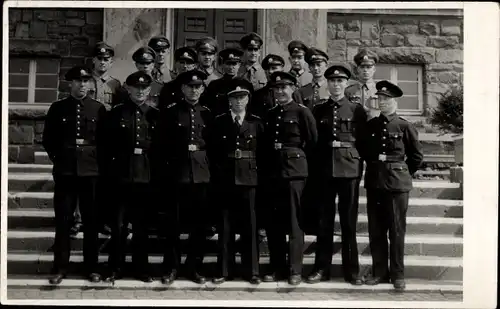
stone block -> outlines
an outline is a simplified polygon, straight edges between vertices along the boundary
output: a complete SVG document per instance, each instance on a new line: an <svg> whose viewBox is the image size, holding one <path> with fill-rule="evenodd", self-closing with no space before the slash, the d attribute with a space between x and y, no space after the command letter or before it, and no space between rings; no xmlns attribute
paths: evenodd
<svg viewBox="0 0 500 309"><path fill-rule="evenodd" d="M452 19L450 20L443 20L441 23L441 34L444 35L457 35L457 36L461 35L461 31L462 21L458 19Z"/></svg>
<svg viewBox="0 0 500 309"><path fill-rule="evenodd" d="M379 40L361 39L351 39L347 40L347 45L350 46L356 46L371 47L380 46L380 44Z"/></svg>
<svg viewBox="0 0 500 309"><path fill-rule="evenodd" d="M404 44L404 36L399 34L382 34L381 39L381 46L394 47L403 46Z"/></svg>
<svg viewBox="0 0 500 309"><path fill-rule="evenodd" d="M372 48L378 54L381 63L403 63L410 64L414 63L419 64L431 63L435 62L435 49L426 47L395 47L391 48Z"/></svg>
<svg viewBox="0 0 500 309"><path fill-rule="evenodd" d="M328 42L327 53L330 59L330 60L337 61L345 61L347 49L346 40L329 40Z"/></svg>
<svg viewBox="0 0 500 309"><path fill-rule="evenodd" d="M463 72L463 64L452 64L453 70L453 71L458 72Z"/></svg>
<svg viewBox="0 0 500 309"><path fill-rule="evenodd" d="M430 36L429 39L429 46L431 46L437 48L457 48L459 43L459 37L457 36Z"/></svg>
<svg viewBox="0 0 500 309"><path fill-rule="evenodd" d="M357 47L347 47L347 60L350 61L351 61L358 52L359 48Z"/></svg>
<svg viewBox="0 0 500 309"><path fill-rule="evenodd" d="M8 162L10 163L17 162L19 156L20 148L21 147L17 146L9 145L8 148Z"/></svg>
<svg viewBox="0 0 500 309"><path fill-rule="evenodd" d="M361 34L360 31L346 31L345 34L345 38L348 39L357 39L361 38Z"/></svg>
<svg viewBox="0 0 500 309"><path fill-rule="evenodd" d="M78 17L78 12L71 10L67 10L69 11L65 11L65 16L68 17Z"/></svg>
<svg viewBox="0 0 500 309"><path fill-rule="evenodd" d="M369 39L374 40L379 39L379 33L380 31L378 19L364 18L363 19L361 23L361 38L364 39Z"/></svg>
<svg viewBox="0 0 500 309"><path fill-rule="evenodd" d="M86 12L86 22L89 24L99 25L100 23L102 26L103 20L103 10L101 9L102 10L90 11Z"/></svg>
<svg viewBox="0 0 500 309"><path fill-rule="evenodd" d="M84 19L72 18L68 18L65 23L69 26L74 26L81 27L85 25L85 21Z"/></svg>
<svg viewBox="0 0 500 309"><path fill-rule="evenodd" d="M348 31L352 31L356 32L361 30L361 20L359 19L356 19L352 20L348 20L346 23L346 30Z"/></svg>
<svg viewBox="0 0 500 309"><path fill-rule="evenodd" d="M337 31L336 36L337 39L345 39L346 37L346 32L344 31Z"/></svg>
<svg viewBox="0 0 500 309"><path fill-rule="evenodd" d="M22 11L21 9L9 8L9 24L13 24L18 22L21 21L22 21Z"/></svg>
<svg viewBox="0 0 500 309"><path fill-rule="evenodd" d="M67 56L69 56L70 46L69 42L65 41L58 41L56 44L57 47L56 47L59 53L58 55L62 57Z"/></svg>
<svg viewBox="0 0 500 309"><path fill-rule="evenodd" d="M450 167L450 181L453 183L463 183L463 167L459 166L455 167ZM461 156L463 162L463 154L459 156ZM455 156L456 160L457 160L457 155Z"/></svg>
<svg viewBox="0 0 500 309"><path fill-rule="evenodd" d="M89 36L99 36L99 38L102 38L103 28L102 30L102 25L85 25L82 29L82 33Z"/></svg>
<svg viewBox="0 0 500 309"><path fill-rule="evenodd" d="M73 56L85 56L91 53L91 47L89 46L72 46L71 48L70 55Z"/></svg>
<svg viewBox="0 0 500 309"><path fill-rule="evenodd" d="M444 83L447 84L452 84L460 82L460 74L456 72L450 71L446 72L438 72L437 74L437 78L438 82Z"/></svg>
<svg viewBox="0 0 500 309"><path fill-rule="evenodd" d="M22 21L25 22L30 22L33 18L33 10L31 9L23 9L22 17Z"/></svg>
<svg viewBox="0 0 500 309"><path fill-rule="evenodd" d="M34 163L35 159L34 152L35 154L35 146L31 145L26 145L28 146L23 146L19 147L19 155L17 159L17 163L26 164Z"/></svg>
<svg viewBox="0 0 500 309"><path fill-rule="evenodd" d="M79 36L81 37L74 37L71 41L70 43L71 47L82 46L89 46L88 42L88 38L84 36Z"/></svg>
<svg viewBox="0 0 500 309"><path fill-rule="evenodd" d="M29 24L25 23L18 23L16 26L15 33L15 37L20 38L28 38L30 33L29 28Z"/></svg>
<svg viewBox="0 0 500 309"><path fill-rule="evenodd" d="M67 68L71 68L71 67L84 64L84 58L82 57L63 57L61 61L61 69L62 67Z"/></svg>
<svg viewBox="0 0 500 309"><path fill-rule="evenodd" d="M9 144L14 144L12 145L21 144L29 144L33 143L34 134L34 130L33 126L25 126L9 125Z"/></svg>
<svg viewBox="0 0 500 309"><path fill-rule="evenodd" d="M383 25L381 29L382 34L385 33L408 34L414 34L418 33L418 26L416 25L410 25L404 24L402 25Z"/></svg>
<svg viewBox="0 0 500 309"><path fill-rule="evenodd" d="M432 63L431 65L430 63L427 69L429 71L448 71L453 70L453 65L451 64L436 63Z"/></svg>
<svg viewBox="0 0 500 309"><path fill-rule="evenodd" d="M436 61L440 63L463 63L463 50L455 49L441 49L436 51Z"/></svg>
<svg viewBox="0 0 500 309"><path fill-rule="evenodd" d="M43 133L44 127L44 122L42 121L36 121L34 126L35 132L35 134L38 134Z"/></svg>
<svg viewBox="0 0 500 309"><path fill-rule="evenodd" d="M427 46L427 36L415 34L407 34L405 37L405 45L413 47L423 47Z"/></svg>
<svg viewBox="0 0 500 309"><path fill-rule="evenodd" d="M32 21L30 24L30 37L35 38L47 38L47 25L45 22L41 21Z"/></svg>
<svg viewBox="0 0 500 309"><path fill-rule="evenodd" d="M58 32L65 37L77 36L80 35L81 31L81 29L80 27L70 26L58 26L57 29Z"/></svg>
<svg viewBox="0 0 500 309"><path fill-rule="evenodd" d="M380 24L383 25L418 25L418 19L413 18L409 17L399 16L388 16L380 19Z"/></svg>
<svg viewBox="0 0 500 309"><path fill-rule="evenodd" d="M428 83L426 86L426 90L427 92L440 93L444 94L445 93L449 90L449 85L444 83Z"/></svg>
<svg viewBox="0 0 500 309"><path fill-rule="evenodd" d="M57 10L53 9L40 9L34 11L35 18L41 21L46 21L53 20L57 18Z"/></svg>
<svg viewBox="0 0 500 309"><path fill-rule="evenodd" d="M335 39L336 37L336 31L337 33L336 26L333 24L327 24L327 40L330 41Z"/></svg>
<svg viewBox="0 0 500 309"><path fill-rule="evenodd" d="M70 82L65 80L60 80L59 85L58 91L61 92L69 92L71 87L70 84Z"/></svg>
<svg viewBox="0 0 500 309"><path fill-rule="evenodd" d="M44 120L47 112L48 106L47 109L39 108L33 108L32 106L28 106L24 108L9 108L9 120L22 120L27 119L32 120L39 119Z"/></svg>
<svg viewBox="0 0 500 309"><path fill-rule="evenodd" d="M440 25L439 21L435 20L421 20L419 26L419 33L425 35L438 35L440 32Z"/></svg>

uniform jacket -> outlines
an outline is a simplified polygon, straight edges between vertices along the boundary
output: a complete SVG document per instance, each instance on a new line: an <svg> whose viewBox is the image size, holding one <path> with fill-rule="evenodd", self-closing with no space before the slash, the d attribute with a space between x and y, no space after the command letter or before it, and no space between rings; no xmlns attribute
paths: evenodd
<svg viewBox="0 0 500 309"><path fill-rule="evenodd" d="M161 161L161 167L171 182L184 184L203 183L208 183L210 180L209 159L207 153L210 147L209 138L209 129L212 122L212 115L209 109L203 106L198 103L193 106L183 100L171 104L161 111L159 127L154 142L155 148L158 153L158 157ZM190 149L197 149L191 152Z"/></svg>
<svg viewBox="0 0 500 309"><path fill-rule="evenodd" d="M42 140L42 143L50 159L53 163L53 175L78 176L97 176L99 171L97 153L97 145L100 141L103 131L103 127L106 111L105 106L93 99L87 96L81 100L70 96L62 100L54 102L50 107L46 116Z"/></svg>
<svg viewBox="0 0 500 309"><path fill-rule="evenodd" d="M163 83L167 83L171 81L172 79L172 72L169 68L169 67L165 65L161 67L160 68L156 67L153 69L152 74L153 79L163 84Z"/></svg>
<svg viewBox="0 0 500 309"><path fill-rule="evenodd" d="M153 79L153 81L151 85L151 90L149 96L148 102L158 109L159 106L159 98L162 90L164 86L164 83Z"/></svg>
<svg viewBox="0 0 500 309"><path fill-rule="evenodd" d="M213 68L211 70L211 72L210 72L204 68L200 65L199 64L198 69L206 74L207 74L207 79L205 80L205 84L208 86L211 82L220 78L223 76L217 69Z"/></svg>
<svg viewBox="0 0 500 309"><path fill-rule="evenodd" d="M267 85L260 89L255 92L250 103L247 107L248 111L264 119L268 110L276 105L276 102L274 98L273 90Z"/></svg>
<svg viewBox="0 0 500 309"><path fill-rule="evenodd" d="M311 155L317 141L317 132L316 123L311 111L303 105L297 103L293 101L285 106L277 105L269 111L266 118L265 139L265 170L266 178L270 179L274 178L289 179L302 179L308 177L308 156Z"/></svg>
<svg viewBox="0 0 500 309"><path fill-rule="evenodd" d="M303 68L301 71L297 71L292 69L288 72L290 73L296 77L297 81L297 86L300 87L304 86L312 82L313 75L309 72L306 72Z"/></svg>
<svg viewBox="0 0 500 309"><path fill-rule="evenodd" d="M363 157L367 163L365 178L365 188L404 192L409 192L412 188L412 176L419 168L423 160L422 148L418 138L418 133L412 124L395 114L387 116L381 115L368 121L365 133L363 137L361 152ZM387 156L386 161L379 161L379 155L383 155Z"/></svg>
<svg viewBox="0 0 500 309"><path fill-rule="evenodd" d="M256 63L250 66L242 65L239 70L238 75L246 79L253 84L254 91L256 91L264 87L267 83L267 78L264 70L260 64Z"/></svg>
<svg viewBox="0 0 500 309"><path fill-rule="evenodd" d="M154 178L153 171L155 170L154 161L154 154L151 149L152 138L156 129L159 110L146 103L138 105L129 99L115 106L109 113L106 134L106 144L103 146L106 150L107 157L110 162L110 168L112 176L120 182L129 183L148 183Z"/></svg>
<svg viewBox="0 0 500 309"><path fill-rule="evenodd" d="M212 133L213 151L211 157L213 175L212 176L213 183L252 186L258 185L258 169L260 161L261 141L262 135L264 131L264 125L261 118L251 114L246 113L240 128L237 128L230 112L228 112L215 117ZM234 158L238 156L238 150L242 151L244 155L240 158Z"/></svg>
<svg viewBox="0 0 500 309"><path fill-rule="evenodd" d="M357 137L363 132L363 128L366 122L366 114L363 108L358 104L351 103L347 98L344 97L337 102L330 98L322 103L317 104L313 111L317 126L318 132L318 143L312 161L315 167L315 174L321 177L337 177L356 178L361 176L362 172L362 163L358 150L361 140Z"/></svg>
<svg viewBox="0 0 500 309"><path fill-rule="evenodd" d="M119 96L121 89L121 84L119 80L113 77L108 75L100 76L93 75L92 81L92 85L89 90L88 96L98 101L103 104L108 112L111 108L111 107L119 101Z"/></svg>
<svg viewBox="0 0 500 309"><path fill-rule="evenodd" d="M182 100L184 96L181 90L181 86L177 80L175 79L174 79L169 82L164 84L161 90L158 98L159 102L158 107L161 110L165 108L171 104L178 101Z"/></svg>
<svg viewBox="0 0 500 309"><path fill-rule="evenodd" d="M211 110L213 115L216 116L225 113L229 111L229 102L227 97L227 93L230 89L230 84L228 83L233 77L225 75L217 80L212 81L205 91L201 99L200 98L202 105L207 106Z"/></svg>
<svg viewBox="0 0 500 309"><path fill-rule="evenodd" d="M327 81L325 80L320 86L312 82L300 88L294 92L293 97L294 101L307 107L312 110L316 104L317 104L328 98L330 95L327 89Z"/></svg>
<svg viewBox="0 0 500 309"><path fill-rule="evenodd" d="M365 84L357 81L345 89L345 96L353 103L360 103L361 105L366 107L367 102L368 98L374 95L377 91L375 86L375 82L372 81Z"/></svg>

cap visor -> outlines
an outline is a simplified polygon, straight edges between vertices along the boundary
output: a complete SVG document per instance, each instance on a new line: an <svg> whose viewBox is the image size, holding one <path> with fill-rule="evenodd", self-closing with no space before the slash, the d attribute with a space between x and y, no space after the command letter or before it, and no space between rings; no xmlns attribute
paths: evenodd
<svg viewBox="0 0 500 309"><path fill-rule="evenodd" d="M245 93L247 94L251 93L246 89L243 89L239 90L234 90L227 93L227 97L228 96L239 94Z"/></svg>

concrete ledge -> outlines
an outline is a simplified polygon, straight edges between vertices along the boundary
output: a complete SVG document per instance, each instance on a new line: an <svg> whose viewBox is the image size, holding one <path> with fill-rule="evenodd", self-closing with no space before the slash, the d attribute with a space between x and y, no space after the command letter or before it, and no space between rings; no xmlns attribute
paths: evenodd
<svg viewBox="0 0 500 309"><path fill-rule="evenodd" d="M463 167L451 167L450 170L450 181L453 183L458 183L463 184Z"/></svg>

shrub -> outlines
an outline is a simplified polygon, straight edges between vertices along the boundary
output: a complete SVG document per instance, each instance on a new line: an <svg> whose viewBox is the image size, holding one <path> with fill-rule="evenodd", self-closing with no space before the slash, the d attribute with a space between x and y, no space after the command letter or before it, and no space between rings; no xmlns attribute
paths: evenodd
<svg viewBox="0 0 500 309"><path fill-rule="evenodd" d="M438 106L431 112L430 123L435 126L444 133L463 134L463 86L459 85L452 88L441 96L438 102Z"/></svg>

